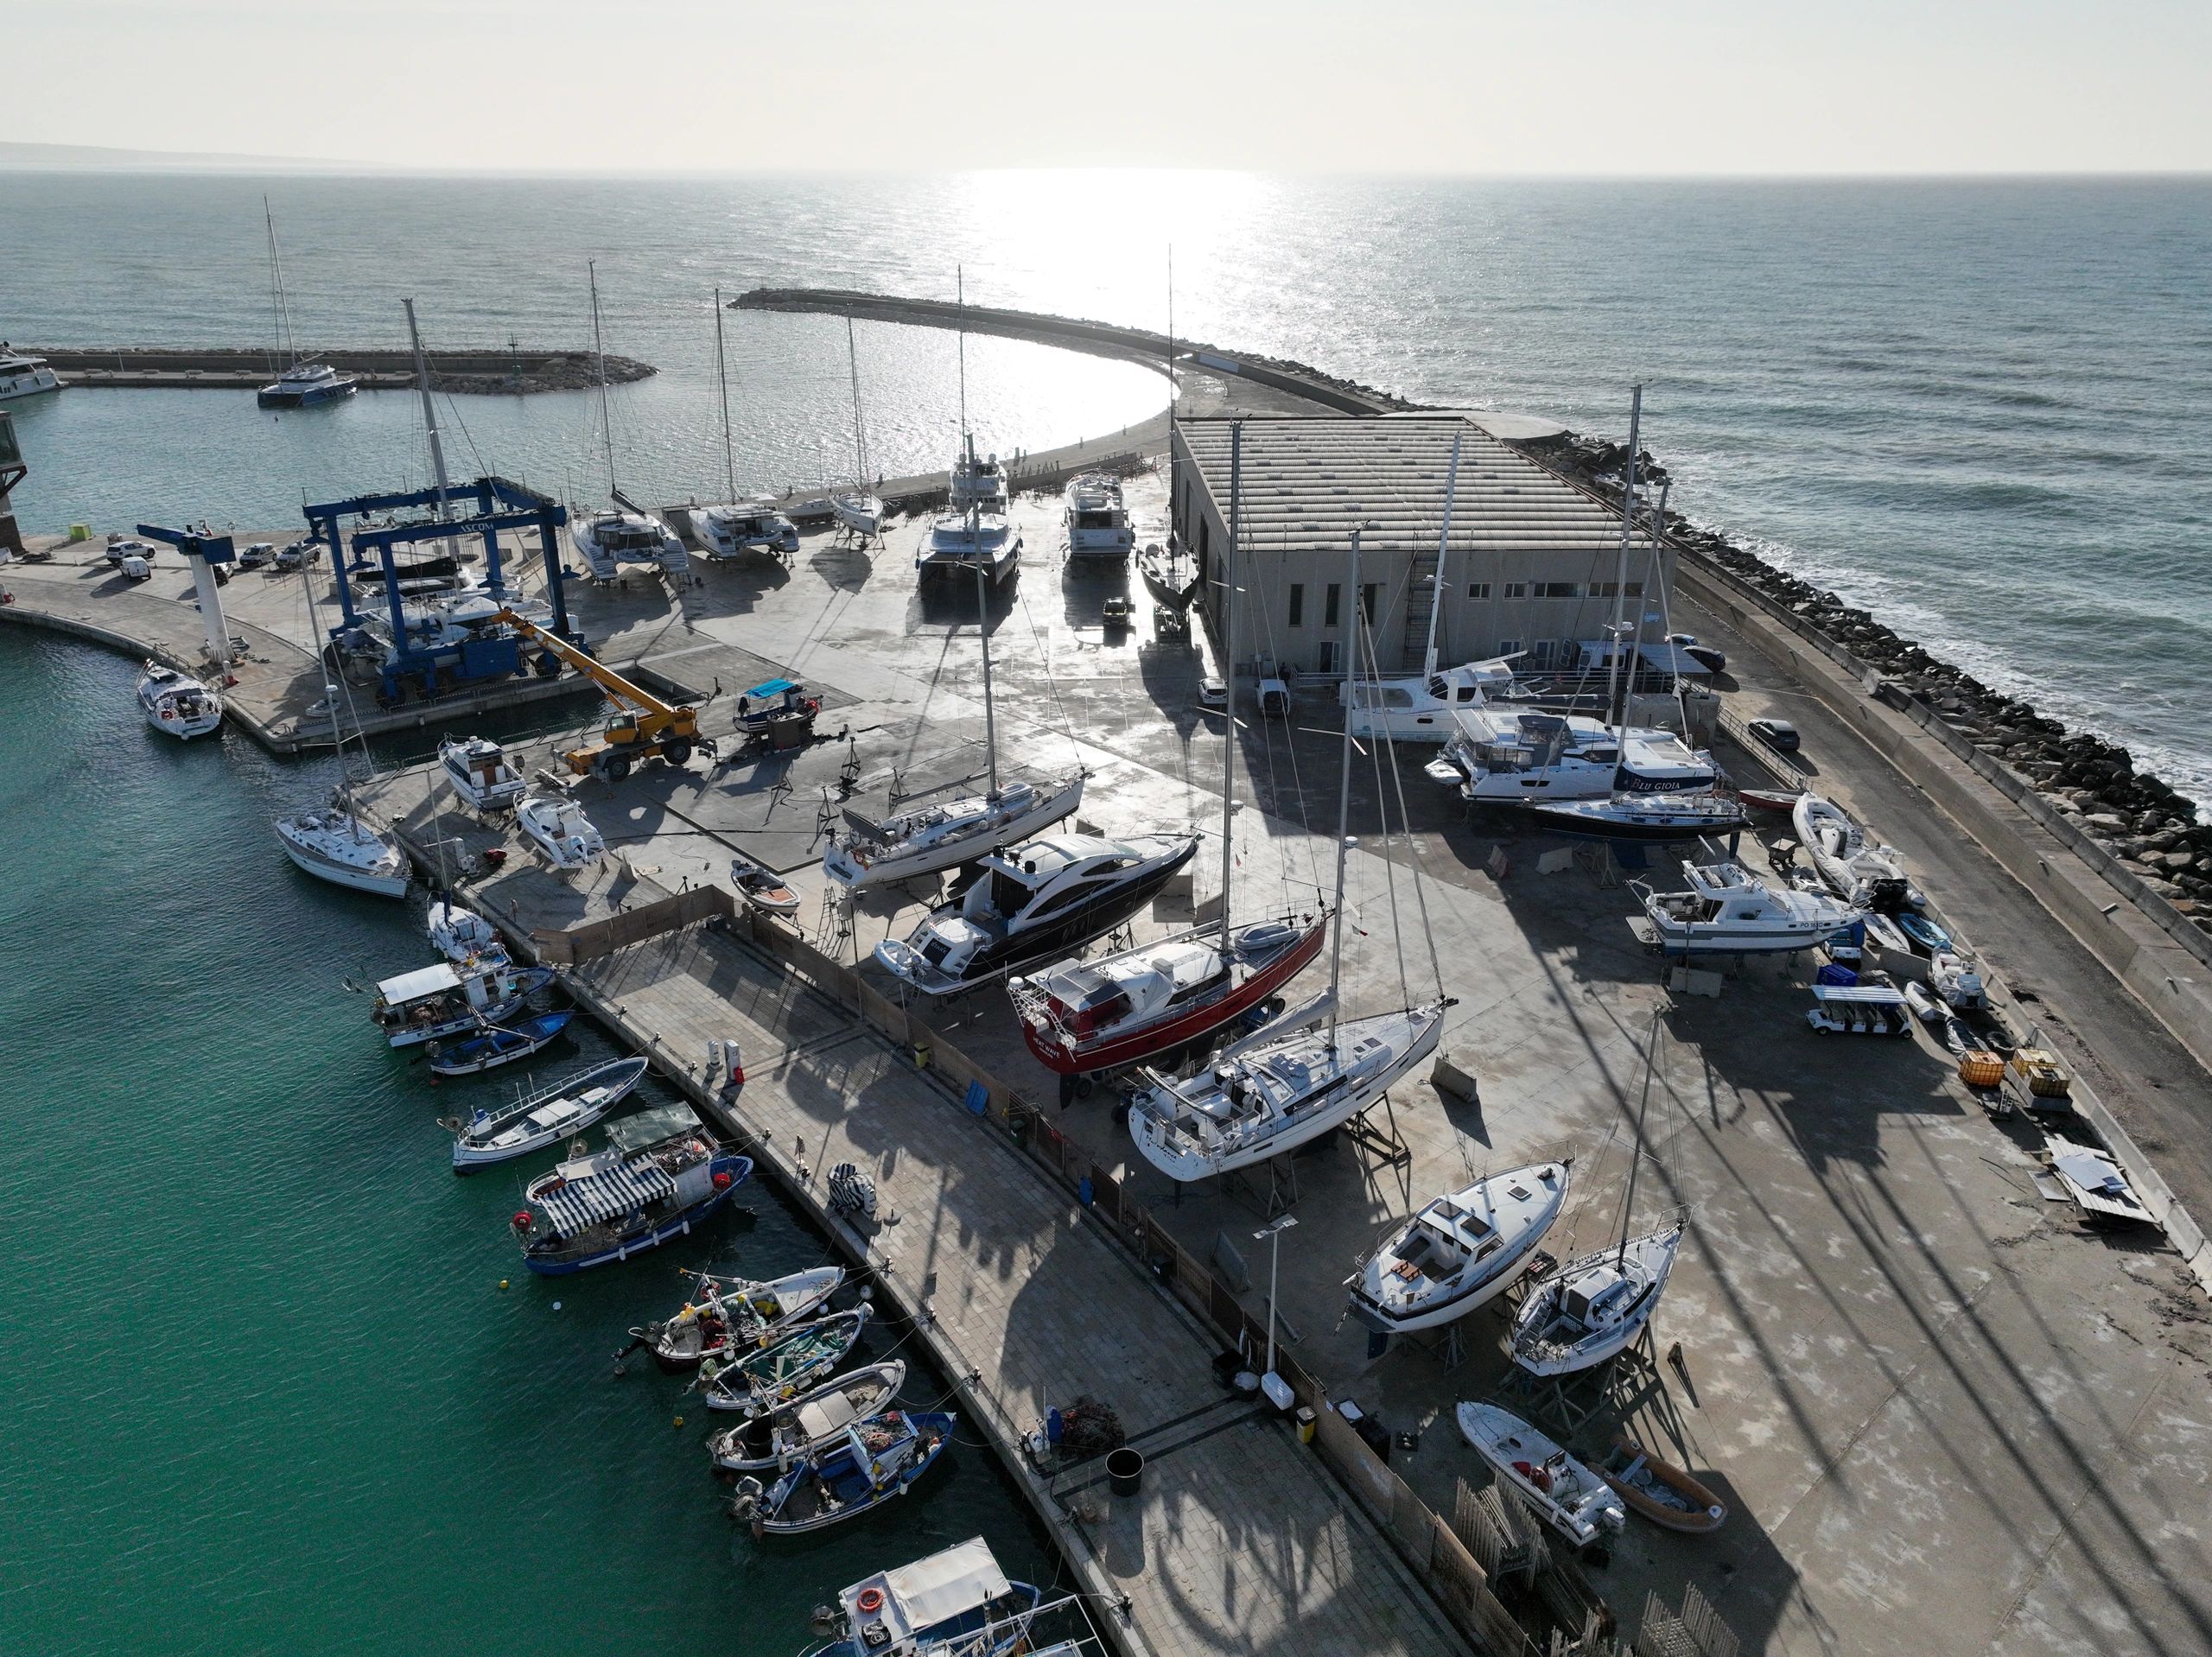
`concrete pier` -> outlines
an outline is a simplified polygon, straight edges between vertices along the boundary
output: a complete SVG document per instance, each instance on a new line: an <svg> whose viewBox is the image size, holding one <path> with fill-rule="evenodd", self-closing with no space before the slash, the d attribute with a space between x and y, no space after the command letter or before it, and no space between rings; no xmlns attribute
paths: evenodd
<svg viewBox="0 0 2212 1657"><path fill-rule="evenodd" d="M281 365L260 348L54 347L22 347L29 354L45 359L67 385L137 389L254 390L271 382ZM526 394L550 390L586 389L597 384L599 359L589 349L515 346L427 350L433 390L467 394ZM416 385L412 352L401 349L341 348L315 352L315 359L359 378L364 390L411 390ZM609 354L605 359L607 378L618 384L645 378L658 371L650 365Z"/></svg>

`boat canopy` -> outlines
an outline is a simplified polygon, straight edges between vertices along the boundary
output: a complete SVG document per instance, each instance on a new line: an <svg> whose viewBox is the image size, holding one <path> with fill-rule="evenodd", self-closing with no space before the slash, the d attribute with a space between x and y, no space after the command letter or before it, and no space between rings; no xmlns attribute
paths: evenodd
<svg viewBox="0 0 2212 1657"><path fill-rule="evenodd" d="M607 1132L608 1143L616 1151L631 1155L680 1135L702 1132L702 1125L689 1105L676 1104L638 1112L609 1126Z"/></svg>
<svg viewBox="0 0 2212 1657"><path fill-rule="evenodd" d="M800 686L789 679L779 677L760 683L744 694L749 698L773 697L800 689Z"/></svg>
<svg viewBox="0 0 2212 1657"><path fill-rule="evenodd" d="M948 1620L974 1612L1011 1594L1012 1587L983 1539L975 1538L925 1559L882 1572L881 1585L887 1603L881 1616L895 1636L925 1630ZM847 1592L854 1597L871 1584L861 1584ZM893 1623L893 1610L903 1628Z"/></svg>
<svg viewBox="0 0 2212 1657"><path fill-rule="evenodd" d="M379 981L377 991L387 1006L396 1007L411 1002L458 989L461 981L451 964L442 962Z"/></svg>
<svg viewBox="0 0 2212 1657"><path fill-rule="evenodd" d="M1866 1005L1902 1006L1907 1005L1904 992L1890 987L1862 985L1845 986L1814 985L1810 991L1820 1001Z"/></svg>
<svg viewBox="0 0 2212 1657"><path fill-rule="evenodd" d="M554 1230L563 1237L572 1237L600 1222L636 1211L649 1203L674 1193L674 1178L650 1159L625 1160L619 1152L610 1152L563 1165L564 1179L556 1188L537 1193L534 1199L544 1211Z"/></svg>

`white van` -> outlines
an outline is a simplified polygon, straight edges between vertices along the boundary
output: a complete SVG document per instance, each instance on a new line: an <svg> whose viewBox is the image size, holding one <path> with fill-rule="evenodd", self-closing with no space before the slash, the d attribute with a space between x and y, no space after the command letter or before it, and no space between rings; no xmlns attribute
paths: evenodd
<svg viewBox="0 0 2212 1657"><path fill-rule="evenodd" d="M118 561L119 572L124 579L136 581L149 580L153 572L147 558L139 553L129 553Z"/></svg>

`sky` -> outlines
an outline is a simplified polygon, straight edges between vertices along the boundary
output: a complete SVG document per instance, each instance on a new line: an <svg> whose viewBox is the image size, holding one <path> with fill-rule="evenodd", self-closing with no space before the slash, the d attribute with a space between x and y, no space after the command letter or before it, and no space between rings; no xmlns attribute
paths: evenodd
<svg viewBox="0 0 2212 1657"><path fill-rule="evenodd" d="M456 170L869 172L1094 166L1224 168L1300 173L1663 175L2212 170L2212 101L2202 77L2212 54L2212 4L2146 1L1802 4L1751 0L1562 5L1418 0L1139 0L1064 5L1047 0L17 0L5 10L14 78L73 95L11 99L0 140L303 156Z"/></svg>

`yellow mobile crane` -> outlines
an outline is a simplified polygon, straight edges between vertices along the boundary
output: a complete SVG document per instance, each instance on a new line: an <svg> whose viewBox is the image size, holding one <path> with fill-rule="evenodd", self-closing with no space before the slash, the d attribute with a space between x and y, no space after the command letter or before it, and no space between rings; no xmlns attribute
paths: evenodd
<svg viewBox="0 0 2212 1657"><path fill-rule="evenodd" d="M599 746L570 751L564 759L575 774L622 781L639 758L656 753L668 765L683 766L697 749L712 755L717 747L714 739L699 732L696 710L690 706L672 707L595 660L585 651L509 609L494 617L591 680L618 710L607 721Z"/></svg>

